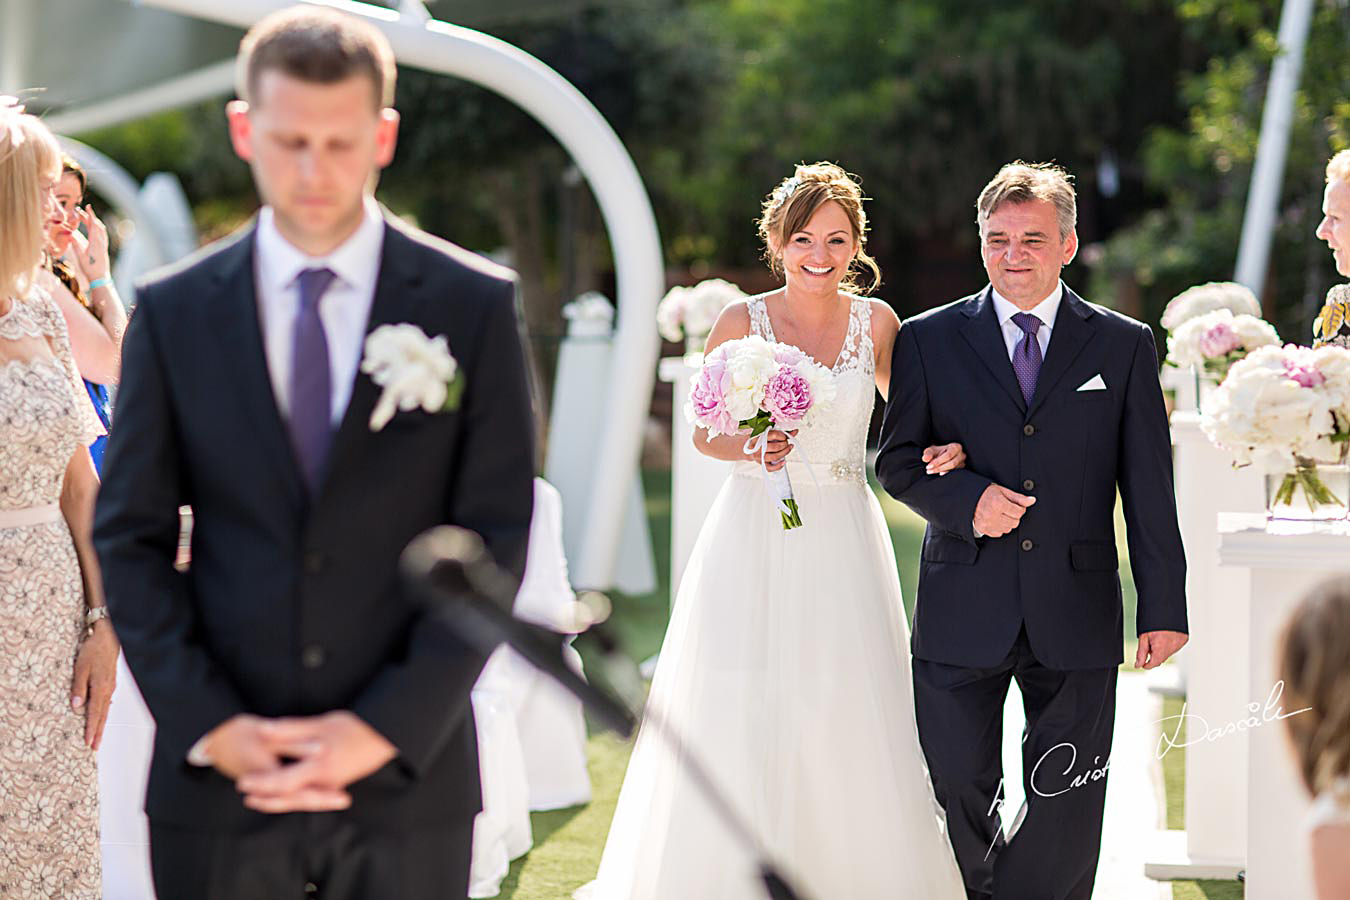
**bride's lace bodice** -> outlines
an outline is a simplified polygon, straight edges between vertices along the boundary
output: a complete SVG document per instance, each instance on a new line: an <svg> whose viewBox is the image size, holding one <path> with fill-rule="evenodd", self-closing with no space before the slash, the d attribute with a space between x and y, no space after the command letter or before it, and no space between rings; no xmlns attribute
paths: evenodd
<svg viewBox="0 0 1350 900"><path fill-rule="evenodd" d="M870 322L871 312L870 301L861 297L851 297L849 327L841 350L832 370L836 379L837 393L832 408L811 426L800 429L797 436L798 445L788 460L828 467L831 475L840 480L861 481L864 477L866 441L875 399L875 363ZM776 341L764 296L760 295L747 299L753 333L770 341Z"/></svg>
<svg viewBox="0 0 1350 900"><path fill-rule="evenodd" d="M9 311L0 316L0 511L36 507L58 502L65 468L78 445L89 443L103 431L78 381L71 353L65 322L51 297L36 287L26 299L12 301Z"/></svg>

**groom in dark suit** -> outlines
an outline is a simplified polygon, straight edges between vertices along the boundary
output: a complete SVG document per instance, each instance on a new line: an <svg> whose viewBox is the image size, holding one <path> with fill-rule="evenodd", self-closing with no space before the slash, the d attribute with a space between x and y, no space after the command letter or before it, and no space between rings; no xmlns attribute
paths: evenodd
<svg viewBox="0 0 1350 900"><path fill-rule="evenodd" d="M1003 167L976 203L984 261L991 285L979 293L905 321L897 338L877 469L883 487L927 519L913 632L914 680L920 737L970 898L1006 900L1090 900L1097 865L1113 722L1117 668L1122 660L1122 605L1113 520L1117 490L1122 500L1138 601L1138 667L1157 667L1187 641L1183 553L1173 495L1170 441L1151 329L1136 321L1084 301L1059 280L1077 250L1075 195L1067 174L1057 167L1016 163ZM1023 747L1027 805L1006 846L1000 827L1002 709L1011 678L1017 680L1028 718ZM924 448L940 441L959 441L968 453L967 468L940 477L925 475Z"/></svg>
<svg viewBox="0 0 1350 900"><path fill-rule="evenodd" d="M400 588L396 561L409 540L430 527L452 522L480 533L497 562L519 577L523 573L532 500L533 444L530 405L510 273L387 217L371 196L377 172L393 157L397 131L392 50L377 29L331 10L309 7L278 13L251 29L241 47L239 97L228 109L232 145L253 171L265 208L244 232L143 285L126 338L118 416L97 508L96 535L113 621L157 727L147 798L154 879L160 900L219 898L463 898L467 893L472 823L481 805L470 690L485 660ZM360 366L368 332L397 323L413 344L444 336L462 389L447 392L444 372L421 379L407 405L385 422L380 388ZM193 512L190 566L175 571L181 505Z"/></svg>

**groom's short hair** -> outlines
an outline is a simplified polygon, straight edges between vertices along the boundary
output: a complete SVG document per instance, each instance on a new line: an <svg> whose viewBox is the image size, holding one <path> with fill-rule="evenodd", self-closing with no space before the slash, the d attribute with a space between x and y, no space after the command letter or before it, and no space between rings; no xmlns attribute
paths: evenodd
<svg viewBox="0 0 1350 900"><path fill-rule="evenodd" d="M236 89L239 97L252 106L256 103L258 82L266 70L277 70L297 80L320 84L334 84L354 75L366 76L373 84L376 108L393 106L397 65L388 39L376 27L357 17L324 7L306 5L288 8L266 16L250 29L241 42L236 71Z"/></svg>
<svg viewBox="0 0 1350 900"><path fill-rule="evenodd" d="M1350 182L1350 150L1341 150L1334 155L1328 163L1326 169L1326 182L1329 184L1335 181Z"/></svg>
<svg viewBox="0 0 1350 900"><path fill-rule="evenodd" d="M1050 163L1028 163L1018 160L1002 167L996 175L982 190L977 200L977 222L982 234L990 216L1004 203L1017 204L1038 200L1049 201L1055 207L1061 241L1073 232L1076 226L1076 194L1072 184L1072 177L1065 169Z"/></svg>

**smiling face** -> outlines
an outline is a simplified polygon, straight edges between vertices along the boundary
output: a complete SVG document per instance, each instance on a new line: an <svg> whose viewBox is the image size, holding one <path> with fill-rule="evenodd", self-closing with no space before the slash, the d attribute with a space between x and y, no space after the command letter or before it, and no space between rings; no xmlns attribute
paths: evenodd
<svg viewBox="0 0 1350 900"><path fill-rule="evenodd" d="M786 236L786 241L781 250L782 264L788 288L813 293L832 293L838 291L858 248L849 216L837 202L831 200L822 204L799 231Z"/></svg>
<svg viewBox="0 0 1350 900"><path fill-rule="evenodd" d="M356 230L362 218L364 195L373 188L375 174L393 159L399 115L391 108L379 108L371 79L357 74L330 84L309 82L270 68L259 75L252 107L242 101L231 102L228 111L232 143L238 156L250 163L261 198L273 209L279 232L300 250L318 257L331 251Z"/></svg>
<svg viewBox="0 0 1350 900"><path fill-rule="evenodd" d="M982 226L982 251L985 269L995 290L1021 310L1029 310L1048 297L1058 284L1062 267L1073 259L1078 246L1076 232L1060 237L1056 208L1050 201L1034 199L1019 203L1005 202L992 211Z"/></svg>
<svg viewBox="0 0 1350 900"><path fill-rule="evenodd" d="M54 223L49 223L48 234L49 247L54 256L59 256L65 253L72 240L77 221L77 210L83 199L79 178L74 173L64 172L55 186L55 198L63 215Z"/></svg>
<svg viewBox="0 0 1350 900"><path fill-rule="evenodd" d="M1327 243L1332 251L1337 271L1340 275L1350 277L1350 182L1342 180L1333 180L1326 185L1324 194L1323 211L1324 215L1316 231L1316 236Z"/></svg>

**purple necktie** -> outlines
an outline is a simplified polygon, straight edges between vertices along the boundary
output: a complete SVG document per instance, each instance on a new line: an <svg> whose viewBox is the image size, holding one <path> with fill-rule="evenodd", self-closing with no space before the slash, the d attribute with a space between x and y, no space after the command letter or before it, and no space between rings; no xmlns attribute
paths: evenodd
<svg viewBox="0 0 1350 900"><path fill-rule="evenodd" d="M316 494L332 436L331 413L331 377L328 346L318 308L320 299L335 277L327 267L303 270L298 277L300 301L293 329L289 428L293 445L302 474L312 496Z"/></svg>
<svg viewBox="0 0 1350 900"><path fill-rule="evenodd" d="M1039 318L1029 313L1021 312L1012 315L1012 320L1024 333L1023 339L1017 344L1012 357L1012 364L1024 397L1025 402L1029 405L1035 390L1039 373L1042 363L1042 354L1037 333L1042 324Z"/></svg>

